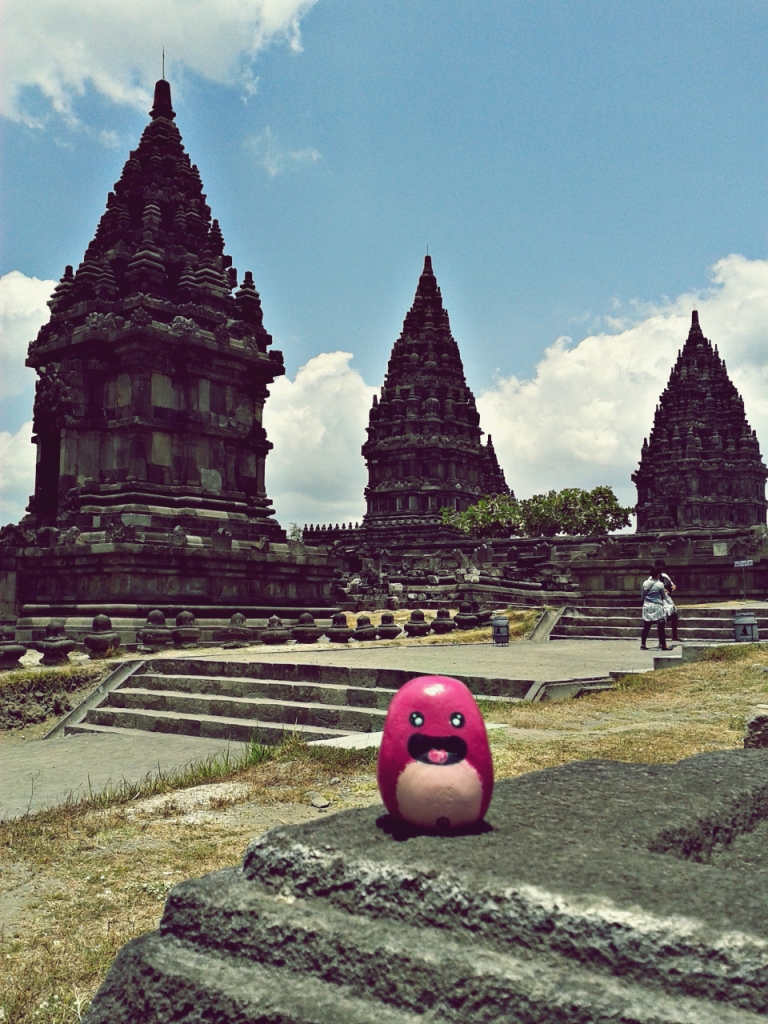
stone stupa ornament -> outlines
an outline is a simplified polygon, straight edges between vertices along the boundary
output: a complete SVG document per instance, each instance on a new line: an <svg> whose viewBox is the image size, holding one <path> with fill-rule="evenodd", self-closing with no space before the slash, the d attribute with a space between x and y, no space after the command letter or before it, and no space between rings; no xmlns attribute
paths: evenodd
<svg viewBox="0 0 768 1024"><path fill-rule="evenodd" d="M467 384L458 346L452 335L449 319L432 267L431 257L427 254L412 306L405 318L402 331L393 348L380 398L374 397L367 430L368 438L362 448L370 477L365 492L367 511L363 526L392 526L427 517L437 526L441 521L440 510L444 507L462 510L486 494L510 494L490 437L484 446L475 399Z"/></svg>
<svg viewBox="0 0 768 1024"><path fill-rule="evenodd" d="M706 528L741 528L766 524L765 480L768 476L755 431L751 429L746 417L743 400L727 374L725 363L700 328L698 312L693 310L690 332L657 405L651 432L643 444L639 468L631 475L638 491L637 532Z"/></svg>

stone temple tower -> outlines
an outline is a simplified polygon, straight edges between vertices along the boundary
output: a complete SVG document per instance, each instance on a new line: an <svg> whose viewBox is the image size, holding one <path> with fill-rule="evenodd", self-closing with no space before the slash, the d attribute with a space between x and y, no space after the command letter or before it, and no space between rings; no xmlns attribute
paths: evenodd
<svg viewBox="0 0 768 1024"><path fill-rule="evenodd" d="M169 82L157 82L150 120L107 200L106 210L76 272L69 265L50 302L51 316L29 348L27 363L37 371L33 439L38 449L35 487L26 518L0 538L18 549L16 604L29 615L70 614L85 608L121 613L118 608L182 607L236 609L322 603L330 570L298 567L274 548L285 540L264 488L265 459L271 447L261 422L269 384L284 372L283 359L263 325L261 303L249 271L239 285L217 221L212 219L197 167L190 162L174 119Z"/></svg>
<svg viewBox="0 0 768 1024"><path fill-rule="evenodd" d="M650 436L644 441L639 468L632 476L638 490L637 532L703 528L735 528L766 524L765 482L768 473L761 457L758 441L746 418L743 401L728 376L725 363L702 332L697 311L693 312L689 335L658 403Z"/></svg>
<svg viewBox="0 0 768 1024"><path fill-rule="evenodd" d="M364 526L390 526L428 517L439 523L441 507L464 509L484 494L510 493L490 439L483 446L476 403L465 378L458 346L452 335L449 320L432 267L431 258L427 254L412 306L405 318L401 335L393 347L380 399L374 397L367 440L362 448L370 477L365 493L367 507Z"/></svg>
<svg viewBox="0 0 768 1024"><path fill-rule="evenodd" d="M249 272L233 297L236 278L217 220L212 220L197 168L191 164L174 121L169 83L158 82L151 120L108 198L106 211L76 273L68 267L50 302L51 318L30 346L27 363L38 371L33 428L38 451L35 491L29 510L37 524L82 525L79 518L87 505L88 526L96 514L106 527L115 508L129 502L149 502L176 525L182 507L225 513L275 539L282 539L264 490L264 461L270 446L260 421L268 384L284 371L281 353L268 350L272 339L263 327L260 299Z"/></svg>

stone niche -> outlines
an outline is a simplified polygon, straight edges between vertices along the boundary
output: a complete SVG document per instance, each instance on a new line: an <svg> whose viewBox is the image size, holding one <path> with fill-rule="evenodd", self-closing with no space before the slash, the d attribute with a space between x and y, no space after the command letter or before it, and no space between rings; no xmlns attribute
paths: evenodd
<svg viewBox="0 0 768 1024"><path fill-rule="evenodd" d="M128 943L119 954L85 1018L88 1024L175 1024L283 1021L295 1024L480 1024L507 1020L516 1024L611 1022L626 1024L758 1024L768 1011L768 909L764 895L768 872L768 750L742 750L701 755L671 766L587 761L498 782L485 827L466 835L422 835L399 828L377 807L344 812L309 824L276 828L247 848L243 865L177 885L169 896L158 930Z"/></svg>

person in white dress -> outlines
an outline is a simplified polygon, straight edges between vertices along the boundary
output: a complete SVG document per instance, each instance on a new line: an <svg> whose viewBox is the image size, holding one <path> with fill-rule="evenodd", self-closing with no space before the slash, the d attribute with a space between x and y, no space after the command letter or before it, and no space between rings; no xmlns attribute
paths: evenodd
<svg viewBox="0 0 768 1024"><path fill-rule="evenodd" d="M667 596L665 601L666 615L666 624L670 626L672 635L671 636L673 643L678 641L678 630L679 622L677 609L672 596L677 588L675 584L667 572L664 560L659 559L654 563L656 568L661 569L661 574L660 578L665 587Z"/></svg>
<svg viewBox="0 0 768 1024"><path fill-rule="evenodd" d="M666 643L666 637L665 622L667 614L667 610L665 602L667 597L665 586L661 580L661 571L658 567L654 569L648 579L644 581L642 585L643 605L642 610L643 624L641 636L641 649L647 650L646 642L653 623L657 623L659 646L661 650L669 650Z"/></svg>

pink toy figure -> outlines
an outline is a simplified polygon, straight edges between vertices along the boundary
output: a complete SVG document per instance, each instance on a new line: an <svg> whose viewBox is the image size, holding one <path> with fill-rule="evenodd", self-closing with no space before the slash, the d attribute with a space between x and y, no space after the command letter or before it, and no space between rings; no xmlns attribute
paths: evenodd
<svg viewBox="0 0 768 1024"><path fill-rule="evenodd" d="M377 769L378 786L384 804L392 816L419 827L444 831L460 829L482 820L490 803L493 789L493 765L484 721L469 689L457 679L440 676L423 676L411 680L400 689L391 702L385 722Z"/></svg>

